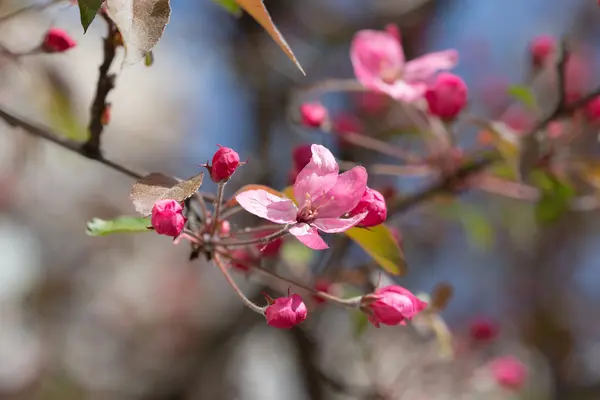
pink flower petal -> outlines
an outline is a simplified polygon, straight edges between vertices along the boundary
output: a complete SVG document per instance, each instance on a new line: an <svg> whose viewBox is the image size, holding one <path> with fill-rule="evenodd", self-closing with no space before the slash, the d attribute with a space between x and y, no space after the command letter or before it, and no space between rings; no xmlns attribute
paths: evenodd
<svg viewBox="0 0 600 400"><path fill-rule="evenodd" d="M445 51L430 53L406 63L404 74L404 79L407 81L426 81L438 72L438 71L452 69L458 64L458 52L455 50L447 50Z"/></svg>
<svg viewBox="0 0 600 400"><path fill-rule="evenodd" d="M366 30L361 30L355 34L351 46L350 56L356 77L362 85L368 88L374 88L373 84L377 81L381 80L382 70L386 69L391 70L401 71L404 66L405 60L403 50L400 42L394 35L384 31Z"/></svg>
<svg viewBox="0 0 600 400"><path fill-rule="evenodd" d="M394 99L406 102L412 102L423 96L427 89L427 84L416 82L410 83L400 80L398 80L391 84L387 84L381 81L375 83L375 89L387 94Z"/></svg>
<svg viewBox="0 0 600 400"><path fill-rule="evenodd" d="M307 196L310 196L311 200L315 201L334 186L338 178L339 167L332 153L324 146L313 144L311 147L312 157L310 161L299 173L293 186L295 199L301 208L306 200Z"/></svg>
<svg viewBox="0 0 600 400"><path fill-rule="evenodd" d="M286 198L282 198L261 189L249 190L236 195L236 199L242 208L251 213L257 216L279 224L293 223L296 221L297 209L292 200Z"/></svg>
<svg viewBox="0 0 600 400"><path fill-rule="evenodd" d="M357 166L339 175L336 183L327 193L320 202L326 202L319 209L318 214L318 218L337 218L345 213L354 209L361 199L366 189L367 185L368 174L365 168L361 166Z"/></svg>
<svg viewBox="0 0 600 400"><path fill-rule="evenodd" d="M327 233L338 233L343 232L353 227L365 218L368 213L369 212L365 212L349 218L318 218L311 224L320 230Z"/></svg>
<svg viewBox="0 0 600 400"><path fill-rule="evenodd" d="M301 242L308 247L314 250L321 250L326 249L329 247L326 243L321 237L318 233L317 229L306 224L298 224L292 228L288 231L297 238Z"/></svg>

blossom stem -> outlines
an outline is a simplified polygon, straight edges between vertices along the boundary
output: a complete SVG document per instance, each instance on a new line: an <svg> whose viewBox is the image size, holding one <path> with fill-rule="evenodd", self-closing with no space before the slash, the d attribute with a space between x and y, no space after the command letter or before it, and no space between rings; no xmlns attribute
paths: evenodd
<svg viewBox="0 0 600 400"><path fill-rule="evenodd" d="M279 230L280 226L272 224L264 224L266 225L255 226L257 227L246 228L236 231L231 234L226 236L222 236L221 239L229 238L233 238L242 235L266 231L271 231ZM224 216L226 214L223 214L223 218Z"/></svg>
<svg viewBox="0 0 600 400"><path fill-rule="evenodd" d="M220 218L220 212L221 212L224 189L226 182L219 182L217 192L217 197L215 198L214 205L214 213L213 224L211 230L211 234L215 235L214 234L218 226Z"/></svg>
<svg viewBox="0 0 600 400"><path fill-rule="evenodd" d="M302 283L292 280L294 279L287 278L275 272L256 264L252 264L252 268L272 277L297 287L302 289L312 294L321 298L345 307L354 308L359 308L360 297L358 297L347 299L343 299L315 289ZM223 256L233 261L240 261L220 249L215 250Z"/></svg>
<svg viewBox="0 0 600 400"><path fill-rule="evenodd" d="M221 271L229 284L240 298L244 304L253 311L259 314L264 315L266 307L262 307L258 306L249 299L244 294L234 280L218 254L215 254L213 258L215 263Z"/></svg>
<svg viewBox="0 0 600 400"><path fill-rule="evenodd" d="M203 222L206 223L208 222L208 215L209 217L208 209L203 197L197 192L194 194L194 198L197 200L200 207L201 215Z"/></svg>
<svg viewBox="0 0 600 400"><path fill-rule="evenodd" d="M222 219L227 219L240 212L244 209L243 208L239 206L233 206L229 208L226 208L222 213Z"/></svg>
<svg viewBox="0 0 600 400"><path fill-rule="evenodd" d="M222 247L229 248L242 247L255 244L265 244L271 241L283 236L289 232L290 225L285 225L284 228L270 235L260 238L252 239L244 241L239 241L227 243L215 243Z"/></svg>

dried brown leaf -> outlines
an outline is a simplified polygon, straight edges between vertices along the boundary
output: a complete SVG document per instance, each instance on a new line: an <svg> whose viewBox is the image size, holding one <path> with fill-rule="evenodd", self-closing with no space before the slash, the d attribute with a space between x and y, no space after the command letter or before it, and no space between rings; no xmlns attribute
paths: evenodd
<svg viewBox="0 0 600 400"><path fill-rule="evenodd" d="M157 200L172 199L181 202L192 196L201 186L203 179L203 172L185 181L179 181L171 177L158 173L152 173L139 180L133 185L130 197L137 212L145 216L150 215L154 204Z"/></svg>
<svg viewBox="0 0 600 400"><path fill-rule="evenodd" d="M163 33L170 18L171 11L170 0L107 0L106 3L109 16L116 24L123 38L126 49L126 54L123 65L130 65L142 60L147 53L151 51L161 38Z"/></svg>

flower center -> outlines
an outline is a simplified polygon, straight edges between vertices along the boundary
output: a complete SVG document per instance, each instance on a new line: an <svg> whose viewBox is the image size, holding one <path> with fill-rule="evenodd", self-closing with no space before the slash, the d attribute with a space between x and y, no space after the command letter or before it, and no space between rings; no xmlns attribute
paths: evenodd
<svg viewBox="0 0 600 400"><path fill-rule="evenodd" d="M392 84L398 80L402 78L402 70L399 68L393 66L388 62L382 59L379 70L379 75L382 81L387 84Z"/></svg>
<svg viewBox="0 0 600 400"><path fill-rule="evenodd" d="M332 196L323 201L317 201L322 204L316 204L312 202L311 198L307 193L305 202L303 207L298 211L297 216L297 222L309 224L317 218L319 209L321 208L335 198Z"/></svg>

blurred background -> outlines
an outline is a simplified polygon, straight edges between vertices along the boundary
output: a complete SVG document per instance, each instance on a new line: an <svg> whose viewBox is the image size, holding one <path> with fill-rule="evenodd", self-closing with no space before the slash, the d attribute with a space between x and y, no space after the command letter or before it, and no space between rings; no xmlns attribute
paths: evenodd
<svg viewBox="0 0 600 400"><path fill-rule="evenodd" d="M600 287L598 211L565 213L555 224L542 228L535 223L532 204L480 192L467 194L451 203L424 205L389 219L400 231L410 273L395 281L415 292L430 293L437 283L449 282L455 295L442 316L458 343L455 360L440 358L436 339L416 326L368 328L357 338L355 317L348 311L307 301L311 313L301 328L285 331L267 327L263 319L244 308L212 264L188 261L188 253L159 235L118 235L96 238L85 236L85 223L93 217L108 218L135 213L128 198L132 179L1 123L0 131L0 399L135 399L162 400L197 399L289 400L314 399L600 399ZM569 35L581 51L588 90L600 81L597 67L600 9L593 0L266 0L266 6L308 74L304 78L256 22L246 15L236 19L210 0L172 0L173 18L156 50L154 66L135 65L119 72L116 88L110 95L113 116L102 140L106 156L139 170L191 177L214 152L217 144L232 147L251 162L238 171L228 186L228 194L250 181L283 189L292 166L291 150L298 144L322 143L349 161L368 163L390 160L371 151L344 147L332 136L293 126L297 89L331 78L354 78L348 50L355 31L398 24L408 59L437 49L456 48L461 53L457 73L469 84L470 113L498 119L506 102L505 87L525 82L529 65L527 44L539 34ZM65 2L0 22L0 44L17 53L37 46L50 26L63 27L79 44L66 54L29 56L17 62L0 56L0 105L78 141L85 138L106 26L98 19L83 36L78 9ZM389 131L386 99L367 99L354 93L328 93L320 98L338 124L349 124L365 133ZM361 251L312 253L286 242L282 258L298 276L311 276L332 258L344 268L335 275L349 283L366 257ZM493 382L488 361L503 355L515 356L528 368L527 384L520 390L508 390ZM389 175L371 177L370 186L405 193L420 187L414 180ZM499 332L493 343L474 343L473 322L490 319ZM258 303L268 281L240 275L240 284ZM24 0L0 0L0 16L35 3ZM214 190L213 182L205 182L203 191Z"/></svg>

